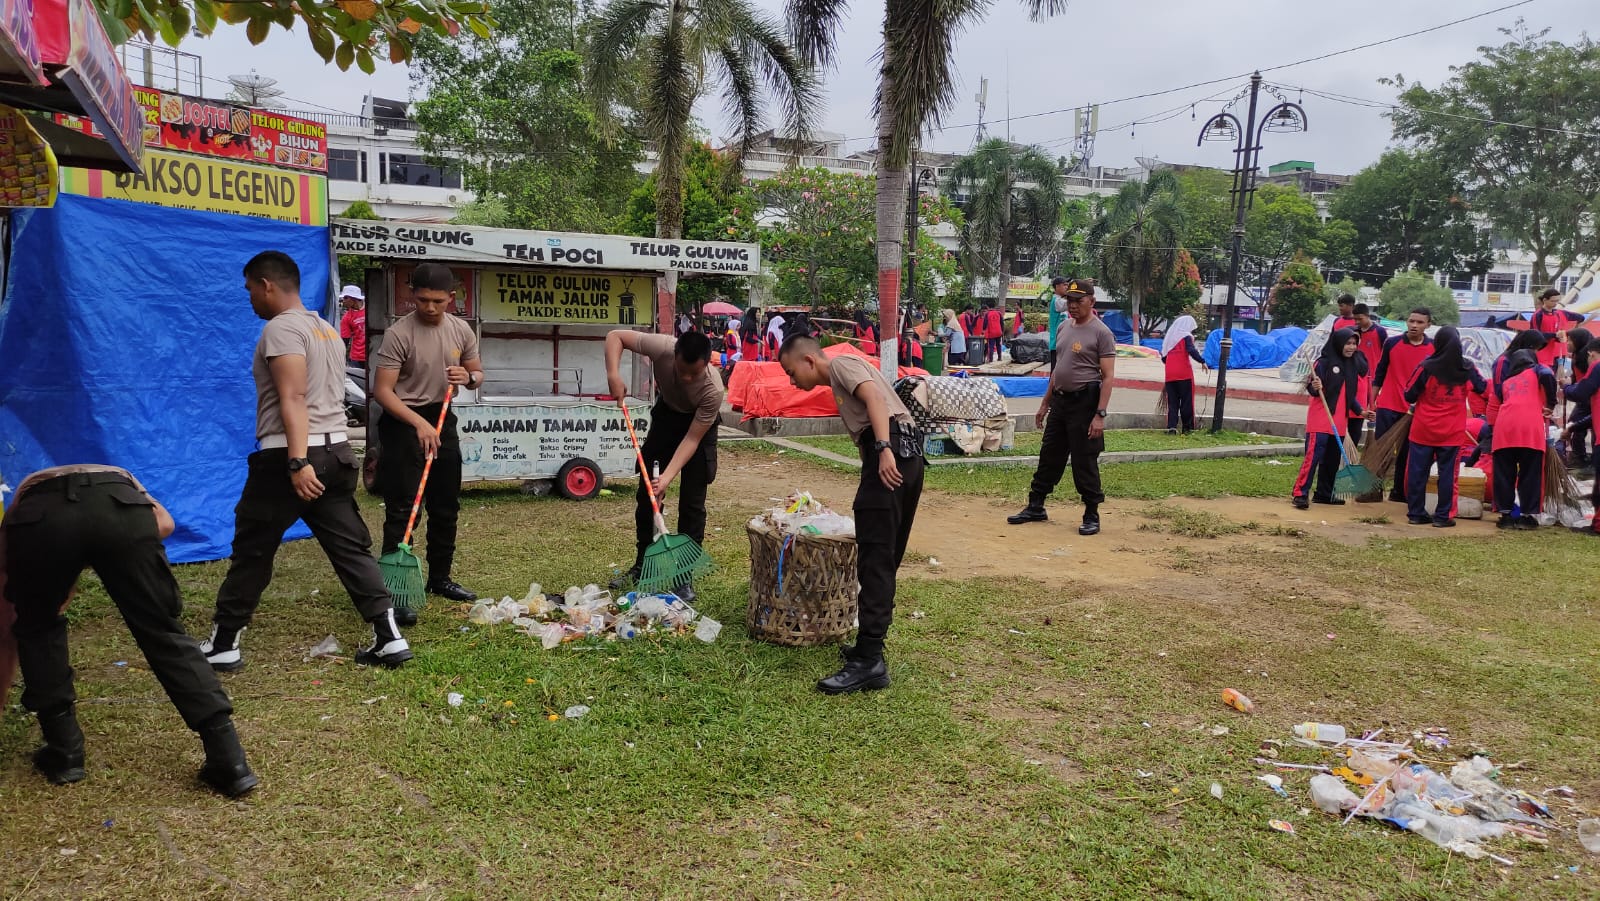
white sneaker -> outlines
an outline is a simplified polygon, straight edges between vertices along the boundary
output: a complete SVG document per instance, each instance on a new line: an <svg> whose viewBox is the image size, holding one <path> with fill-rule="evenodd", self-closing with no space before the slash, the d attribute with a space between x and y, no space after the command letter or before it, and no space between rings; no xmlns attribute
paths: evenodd
<svg viewBox="0 0 1600 901"><path fill-rule="evenodd" d="M235 634L230 646L222 647L217 643L218 627L214 625L211 636L199 643L199 647L207 662L217 672L234 672L242 669L243 665L240 641L244 629L242 628Z"/></svg>

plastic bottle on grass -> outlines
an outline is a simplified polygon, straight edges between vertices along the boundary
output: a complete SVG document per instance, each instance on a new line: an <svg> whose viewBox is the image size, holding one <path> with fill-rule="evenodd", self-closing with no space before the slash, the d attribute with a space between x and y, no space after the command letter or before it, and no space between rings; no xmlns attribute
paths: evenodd
<svg viewBox="0 0 1600 901"><path fill-rule="evenodd" d="M1307 722L1293 726L1293 731L1297 737L1312 741L1319 741L1336 743L1345 741L1347 736L1344 727L1334 724Z"/></svg>
<svg viewBox="0 0 1600 901"><path fill-rule="evenodd" d="M1243 713L1254 713L1255 705L1251 699L1236 689L1232 688L1223 689L1221 697L1223 703Z"/></svg>

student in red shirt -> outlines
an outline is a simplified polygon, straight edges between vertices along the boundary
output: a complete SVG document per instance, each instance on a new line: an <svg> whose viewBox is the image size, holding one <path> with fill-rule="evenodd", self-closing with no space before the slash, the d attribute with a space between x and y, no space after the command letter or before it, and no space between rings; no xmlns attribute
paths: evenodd
<svg viewBox="0 0 1600 901"><path fill-rule="evenodd" d="M1309 399L1306 420L1305 456L1293 489L1292 502L1297 509L1306 509L1312 501L1320 504L1343 505L1345 501L1333 495L1333 489L1342 454L1339 444L1348 428L1347 422L1351 411L1359 415L1362 409L1356 393L1359 379L1355 364L1358 348L1355 329L1339 329L1330 336L1319 358L1314 362L1307 385Z"/></svg>
<svg viewBox="0 0 1600 901"><path fill-rule="evenodd" d="M1431 311L1426 307L1417 307L1408 314L1406 332L1385 342L1374 380L1377 393L1374 437L1380 438L1409 411L1403 395L1419 367L1432 353L1432 342L1426 335L1426 330L1431 324ZM1398 450L1394 482L1389 494L1389 501L1406 503L1405 486L1407 467L1408 442L1402 442Z"/></svg>
<svg viewBox="0 0 1600 901"><path fill-rule="evenodd" d="M877 357L879 348L879 333L878 326L872 322L865 311L856 311L854 331L860 349L870 357Z"/></svg>
<svg viewBox="0 0 1600 901"><path fill-rule="evenodd" d="M1464 357L1458 331L1446 325L1435 334L1433 353L1418 369L1404 395L1405 401L1414 405L1409 435L1410 451L1408 457L1407 487L1408 521L1415 525L1432 525L1442 528L1453 527L1459 457L1466 430L1468 389L1482 393L1487 387L1483 378ZM1424 506L1429 470L1437 464L1438 502L1431 519Z"/></svg>
<svg viewBox="0 0 1600 901"><path fill-rule="evenodd" d="M1385 329L1375 321L1368 306L1363 303L1356 303L1353 308L1355 326L1358 336L1358 347L1367 364L1366 371L1361 380L1358 389L1358 395L1364 407L1370 407L1374 400L1372 396L1372 385L1388 335ZM1365 420L1361 418L1350 419L1349 427L1352 443L1360 447L1365 428Z"/></svg>
<svg viewBox="0 0 1600 901"><path fill-rule="evenodd" d="M920 368L924 367L924 355L921 344L914 330L907 328L898 344L897 354L900 365Z"/></svg>
<svg viewBox="0 0 1600 901"><path fill-rule="evenodd" d="M1004 328L1004 318L998 306L992 306L984 310L981 319L981 325L985 341L985 362L1000 361L1002 353L1002 343Z"/></svg>
<svg viewBox="0 0 1600 901"><path fill-rule="evenodd" d="M1501 379L1494 385L1500 404L1492 441L1495 475L1495 501L1501 513L1498 527L1526 530L1538 528L1534 515L1542 510L1544 453L1547 445L1546 417L1556 402L1557 391L1553 372L1541 365L1532 351L1520 350L1510 356ZM1521 516L1513 518L1510 511L1519 499Z"/></svg>
<svg viewBox="0 0 1600 901"><path fill-rule="evenodd" d="M1358 328L1359 324L1357 317L1357 303L1352 294L1344 293L1339 296L1336 302L1338 310L1333 326L1334 330L1345 328Z"/></svg>
<svg viewBox="0 0 1600 901"><path fill-rule="evenodd" d="M741 361L756 362L762 360L762 334L759 324L759 311L752 308L746 310L739 327L739 342L741 357Z"/></svg>
<svg viewBox="0 0 1600 901"><path fill-rule="evenodd" d="M349 362L363 364L367 361L367 345L366 312L364 308L364 293L358 286L347 285L342 288L340 298L341 306L344 310L339 326L340 336L347 346L347 358Z"/></svg>
<svg viewBox="0 0 1600 901"><path fill-rule="evenodd" d="M1544 290L1538 297L1539 308L1529 318L1530 329L1544 333L1547 342L1538 355L1539 364L1553 369L1565 350L1565 331L1574 324L1570 313L1556 307L1562 293L1553 287Z"/></svg>
<svg viewBox="0 0 1600 901"><path fill-rule="evenodd" d="M1015 337L1021 335L1024 329L1025 319L1022 305L1019 301L1015 307L1011 332L1011 337Z"/></svg>
<svg viewBox="0 0 1600 901"><path fill-rule="evenodd" d="M1200 362L1204 368L1204 359L1198 351L1193 336L1197 324L1193 316L1185 315L1174 321L1164 337L1161 354L1165 369L1165 389L1167 400L1167 432L1176 433L1181 422L1182 432L1186 434L1195 429L1193 362Z"/></svg>

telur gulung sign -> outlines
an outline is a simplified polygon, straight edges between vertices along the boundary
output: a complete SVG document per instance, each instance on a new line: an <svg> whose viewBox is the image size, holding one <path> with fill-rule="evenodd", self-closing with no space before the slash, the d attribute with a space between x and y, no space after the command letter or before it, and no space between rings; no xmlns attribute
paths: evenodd
<svg viewBox="0 0 1600 901"><path fill-rule="evenodd" d="M627 236L545 232L343 219L334 219L330 228L335 253L383 258L558 266L631 271L670 271L724 275L751 275L760 271L759 244L656 239Z"/></svg>

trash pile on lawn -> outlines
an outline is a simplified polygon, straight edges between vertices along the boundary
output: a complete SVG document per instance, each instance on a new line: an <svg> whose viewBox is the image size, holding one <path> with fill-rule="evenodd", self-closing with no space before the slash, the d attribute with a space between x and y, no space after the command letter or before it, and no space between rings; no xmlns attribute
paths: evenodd
<svg viewBox="0 0 1600 901"><path fill-rule="evenodd" d="M643 635L659 634L682 635L692 634L702 642L713 643L723 627L716 620L703 616L674 593L642 594L631 592L619 598L593 584L582 587L571 586L561 595L546 595L536 582L519 602L507 596L496 602L480 601L469 610L468 617L473 624L484 625L509 624L531 637L538 638L545 649L552 649L563 643L588 638L607 640L630 640Z"/></svg>
<svg viewBox="0 0 1600 901"><path fill-rule="evenodd" d="M800 491L790 495L779 504L753 518L748 525L753 528L785 535L795 535L855 537L855 523L851 517L838 514L813 497L809 491Z"/></svg>
<svg viewBox="0 0 1600 901"><path fill-rule="evenodd" d="M1283 774L1312 771L1307 789L1314 806L1349 823L1356 816L1367 817L1417 834L1446 849L1472 859L1488 858L1507 867L1515 861L1486 849L1480 843L1508 836L1538 846L1548 845L1550 833L1560 827L1549 801L1499 782L1505 768L1478 754L1451 766L1446 776L1428 765L1413 746L1415 741L1423 750L1437 754L1449 746L1449 731L1437 728L1414 732L1410 740L1399 743L1379 740L1382 730L1354 738L1338 725L1307 723L1294 726L1295 738L1288 744L1274 740L1263 742L1256 764L1278 768ZM1278 759L1290 746L1317 749L1331 761L1323 764L1293 763ZM1583 812L1573 801L1573 790L1564 786L1544 791L1544 796L1565 801L1575 815ZM1258 777L1281 796L1288 797L1279 774ZM1589 831L1592 820L1579 823L1579 834Z"/></svg>

